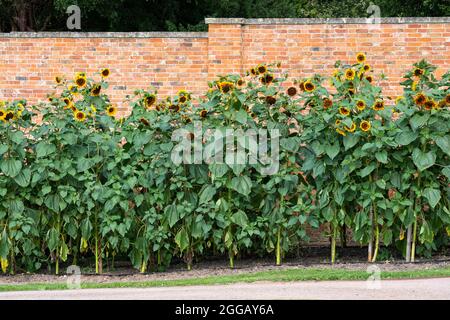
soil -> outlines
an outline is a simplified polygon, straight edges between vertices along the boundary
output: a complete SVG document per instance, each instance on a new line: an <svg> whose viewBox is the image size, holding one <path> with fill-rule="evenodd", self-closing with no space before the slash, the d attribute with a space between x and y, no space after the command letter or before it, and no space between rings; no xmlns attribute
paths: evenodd
<svg viewBox="0 0 450 320"><path fill-rule="evenodd" d="M303 252L297 257L290 257L284 260L282 266L275 266L274 258L248 258L235 261L235 269L228 268L228 262L225 258L200 261L195 263L192 271L187 271L185 264L180 262L171 266L164 272L157 272L142 274L127 263L117 263L114 270L106 270L101 276L88 272L82 271L82 281L96 283L141 281L186 279L213 276L232 275L246 273L251 273L263 271L293 269L333 269L356 270L366 270L369 265L365 260L366 248L347 248L343 251L334 265L329 265L328 248L308 248L307 252ZM450 267L450 255L437 255L429 259L419 259L414 263L405 263L401 258L393 258L376 263L383 271L398 271ZM68 279L66 274L57 275L45 273L32 274L28 272L14 275L0 275L0 284L41 283L64 283Z"/></svg>

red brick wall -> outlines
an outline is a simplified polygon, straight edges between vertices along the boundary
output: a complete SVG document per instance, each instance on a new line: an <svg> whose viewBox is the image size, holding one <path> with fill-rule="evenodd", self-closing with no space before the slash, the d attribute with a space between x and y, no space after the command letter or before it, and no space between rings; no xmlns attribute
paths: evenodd
<svg viewBox="0 0 450 320"><path fill-rule="evenodd" d="M45 99L45 94L52 91L54 76L60 74L72 75L76 71L94 72L103 67L109 67L111 71L109 94L125 113L126 105L121 102L127 94L132 94L133 90L153 85L163 95L176 93L180 89L187 89L198 95L207 90L207 81L220 74L245 72L248 68L261 62L281 61L283 71L287 71L293 77L303 77L318 73L332 72L335 59L353 63L355 53L361 51L367 52L369 62L375 70L375 76L384 73L389 79L378 83L383 87L385 94L395 96L401 93L398 85L404 72L409 69L412 63L424 58L439 66L437 73L441 74L450 69L450 18L389 18L381 20L381 24L376 26L365 23L365 19L333 19L329 20L305 19L205 19L209 26L209 33L99 33L77 34L70 33L10 34L0 34L0 99L25 98L33 102Z"/></svg>

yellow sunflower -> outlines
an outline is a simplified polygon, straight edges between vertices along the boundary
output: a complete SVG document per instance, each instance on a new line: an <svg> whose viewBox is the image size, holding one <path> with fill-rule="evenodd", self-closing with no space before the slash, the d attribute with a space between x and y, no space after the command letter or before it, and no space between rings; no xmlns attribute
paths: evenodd
<svg viewBox="0 0 450 320"><path fill-rule="evenodd" d="M366 107L366 103L362 100L358 100L356 104L356 106L359 111L363 111Z"/></svg>
<svg viewBox="0 0 450 320"><path fill-rule="evenodd" d="M81 76L77 76L75 79L75 81L76 85L80 88L84 87L86 85L87 81L86 77Z"/></svg>
<svg viewBox="0 0 450 320"><path fill-rule="evenodd" d="M424 103L424 107L426 111L427 110L437 109L437 104L434 99L430 99L428 100Z"/></svg>
<svg viewBox="0 0 450 320"><path fill-rule="evenodd" d="M105 68L101 70L101 74L102 78L107 78L110 74L110 70L107 68Z"/></svg>
<svg viewBox="0 0 450 320"><path fill-rule="evenodd" d="M63 81L63 77L59 76L55 76L55 81L57 84L61 84Z"/></svg>
<svg viewBox="0 0 450 320"><path fill-rule="evenodd" d="M450 106L450 94L447 94L445 98L445 102L447 106Z"/></svg>
<svg viewBox="0 0 450 320"><path fill-rule="evenodd" d="M344 107L340 107L339 109L339 113L344 116L348 116L350 114L350 110L348 108Z"/></svg>
<svg viewBox="0 0 450 320"><path fill-rule="evenodd" d="M368 64L364 64L363 68L362 68L364 72L369 72L371 70L371 66Z"/></svg>
<svg viewBox="0 0 450 320"><path fill-rule="evenodd" d="M338 126L341 124L341 120L339 119L338 118L335 122L335 125Z"/></svg>
<svg viewBox="0 0 450 320"><path fill-rule="evenodd" d="M297 93L297 89L294 87L289 87L287 90L287 94L292 97L296 95Z"/></svg>
<svg viewBox="0 0 450 320"><path fill-rule="evenodd" d="M83 122L86 120L86 114L84 112L80 111L79 111L78 110L74 112L74 118L76 121Z"/></svg>
<svg viewBox="0 0 450 320"><path fill-rule="evenodd" d="M207 110L201 110L200 112L200 116L201 118L205 118L207 115Z"/></svg>
<svg viewBox="0 0 450 320"><path fill-rule="evenodd" d="M107 115L111 117L114 117L116 115L117 111L117 107L113 105L109 105L106 110Z"/></svg>
<svg viewBox="0 0 450 320"><path fill-rule="evenodd" d="M326 109L330 108L331 106L332 108L333 102L332 100L328 98L324 98L323 101L323 107Z"/></svg>
<svg viewBox="0 0 450 320"><path fill-rule="evenodd" d="M264 65L259 65L257 68L257 70L259 74L263 74L267 72L267 67Z"/></svg>
<svg viewBox="0 0 450 320"><path fill-rule="evenodd" d="M422 93L420 93L415 96L414 97L414 101L416 105L421 106L427 101L427 100L426 96Z"/></svg>
<svg viewBox="0 0 450 320"><path fill-rule="evenodd" d="M419 68L415 68L413 72L414 76L418 77L422 75L423 75L424 71L424 70Z"/></svg>
<svg viewBox="0 0 450 320"><path fill-rule="evenodd" d="M4 116L3 119L5 121L13 120L14 118L14 113L12 111L8 110L8 112L7 110Z"/></svg>
<svg viewBox="0 0 450 320"><path fill-rule="evenodd" d="M353 133L356 129L356 125L353 121L352 123L353 124L349 127L345 125L344 127L346 131L351 132L349 133Z"/></svg>
<svg viewBox="0 0 450 320"><path fill-rule="evenodd" d="M232 82L225 81L227 82L221 82L218 84L219 88L220 89L222 93L228 93L233 89L234 85Z"/></svg>
<svg viewBox="0 0 450 320"><path fill-rule="evenodd" d="M346 69L345 74L345 78L348 80L353 80L355 76L355 71L352 69Z"/></svg>
<svg viewBox="0 0 450 320"><path fill-rule="evenodd" d="M369 75L368 77L367 75L365 79L370 83L374 82L373 81L373 77Z"/></svg>
<svg viewBox="0 0 450 320"><path fill-rule="evenodd" d="M91 91L91 95L94 96L99 96L100 94L101 89L101 85L97 84L96 84L92 87Z"/></svg>
<svg viewBox="0 0 450 320"><path fill-rule="evenodd" d="M316 87L315 86L311 81L312 80L307 80L304 84L304 88L306 92L312 92L314 91Z"/></svg>
<svg viewBox="0 0 450 320"><path fill-rule="evenodd" d="M153 94L151 94L145 97L144 98L144 104L146 108L150 108L156 101L156 96Z"/></svg>
<svg viewBox="0 0 450 320"><path fill-rule="evenodd" d="M384 102L380 100L378 101L376 101L373 106L373 109L377 111L385 110L384 109Z"/></svg>
<svg viewBox="0 0 450 320"><path fill-rule="evenodd" d="M360 129L365 132L369 131L371 127L371 123L368 121L364 120L362 121L361 121L360 125Z"/></svg>
<svg viewBox="0 0 450 320"><path fill-rule="evenodd" d="M0 120L4 121L5 120L6 112L4 109L0 109Z"/></svg>
<svg viewBox="0 0 450 320"><path fill-rule="evenodd" d="M366 56L363 52L359 52L358 54L357 52L356 59L358 63L364 63L366 60Z"/></svg>

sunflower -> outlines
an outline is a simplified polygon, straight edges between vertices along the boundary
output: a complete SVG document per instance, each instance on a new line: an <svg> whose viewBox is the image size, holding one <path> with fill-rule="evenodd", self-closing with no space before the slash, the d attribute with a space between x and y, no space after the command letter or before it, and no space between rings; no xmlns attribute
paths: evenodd
<svg viewBox="0 0 450 320"><path fill-rule="evenodd" d="M85 86L87 82L86 77L79 76L75 78L75 82L78 87L80 88Z"/></svg>
<svg viewBox="0 0 450 320"><path fill-rule="evenodd" d="M99 96L100 94L101 89L101 85L97 84L96 84L92 87L91 91L91 95L94 96Z"/></svg>
<svg viewBox="0 0 450 320"><path fill-rule="evenodd" d="M0 109L0 120L2 120L3 121L6 115L6 111L2 109Z"/></svg>
<svg viewBox="0 0 450 320"><path fill-rule="evenodd" d="M7 121L12 120L14 117L14 113L11 111L6 111L6 113L4 117L4 120Z"/></svg>
<svg viewBox="0 0 450 320"><path fill-rule="evenodd" d="M109 105L106 110L107 115L111 117L114 117L116 115L117 111L117 107L113 105Z"/></svg>
<svg viewBox="0 0 450 320"><path fill-rule="evenodd" d="M356 90L354 89L356 88L350 88L349 87L348 92L350 95L354 95Z"/></svg>
<svg viewBox="0 0 450 320"><path fill-rule="evenodd" d="M335 125L338 126L341 124L341 120L339 119L338 118L335 122Z"/></svg>
<svg viewBox="0 0 450 320"><path fill-rule="evenodd" d="M365 132L369 131L371 127L371 123L368 121L364 120L362 121L361 121L360 125L360 129Z"/></svg>
<svg viewBox="0 0 450 320"><path fill-rule="evenodd" d="M70 98L66 97L63 99L63 100L67 107L68 106L72 103L70 102L72 102Z"/></svg>
<svg viewBox="0 0 450 320"><path fill-rule="evenodd" d="M191 98L191 97L190 93L186 90L182 89L184 90L179 90L177 94L179 97L184 96L188 102Z"/></svg>
<svg viewBox="0 0 450 320"><path fill-rule="evenodd" d="M155 108L157 111L161 111L165 109L166 105L164 101L159 103L155 106Z"/></svg>
<svg viewBox="0 0 450 320"><path fill-rule="evenodd" d="M255 68L251 68L250 71L251 74L253 75L257 75L257 72Z"/></svg>
<svg viewBox="0 0 450 320"><path fill-rule="evenodd" d="M416 105L421 106L427 101L427 100L426 96L422 93L417 94L414 98L414 101Z"/></svg>
<svg viewBox="0 0 450 320"><path fill-rule="evenodd" d="M344 127L346 131L351 132L349 133L353 133L356 129L356 125L353 121L352 123L353 124L349 127L345 125Z"/></svg>
<svg viewBox="0 0 450 320"><path fill-rule="evenodd" d="M242 79L240 79L237 81L237 85L238 87L242 87L245 83L246 82Z"/></svg>
<svg viewBox="0 0 450 320"><path fill-rule="evenodd" d="M149 126L150 123L144 118L140 118L140 122L145 125L148 126Z"/></svg>
<svg viewBox="0 0 450 320"><path fill-rule="evenodd" d="M384 109L384 102L380 100L378 101L376 101L373 106L373 109L377 111L385 110Z"/></svg>
<svg viewBox="0 0 450 320"><path fill-rule="evenodd" d="M289 87L287 90L287 94L292 97L296 95L297 93L297 89L294 87Z"/></svg>
<svg viewBox="0 0 450 320"><path fill-rule="evenodd" d="M257 70L259 74L263 74L267 72L267 67L265 65L261 65L257 67Z"/></svg>
<svg viewBox="0 0 450 320"><path fill-rule="evenodd" d="M110 74L110 70L107 68L105 68L101 70L101 74L102 78L107 78Z"/></svg>
<svg viewBox="0 0 450 320"><path fill-rule="evenodd" d="M169 111L170 110L174 112L178 112L180 110L180 106L178 105L171 104L169 107Z"/></svg>
<svg viewBox="0 0 450 320"><path fill-rule="evenodd" d="M146 108L150 108L156 101L156 96L153 94L151 94L145 97L144 98L144 104Z"/></svg>
<svg viewBox="0 0 450 320"><path fill-rule="evenodd" d="M359 52L358 54L357 52L356 59L358 63L362 63L366 61L366 56L363 52Z"/></svg>
<svg viewBox="0 0 450 320"><path fill-rule="evenodd" d="M272 96L267 96L265 99L266 102L270 105L272 105L276 103L276 98Z"/></svg>
<svg viewBox="0 0 450 320"><path fill-rule="evenodd" d="M425 110L429 110L438 108L437 107L437 103L432 99L427 100L424 104L424 106Z"/></svg>
<svg viewBox="0 0 450 320"><path fill-rule="evenodd" d="M436 108L440 109L446 106L446 101L445 100L441 100L438 104L438 107Z"/></svg>
<svg viewBox="0 0 450 320"><path fill-rule="evenodd" d="M364 72L369 72L371 70L371 66L368 64L364 64L363 68L362 68Z"/></svg>
<svg viewBox="0 0 450 320"><path fill-rule="evenodd" d="M356 104L357 109L360 111L364 110L366 107L366 105L364 101L362 100L358 100Z"/></svg>
<svg viewBox="0 0 450 320"><path fill-rule="evenodd" d="M200 112L200 116L201 118L205 118L207 115L207 110L201 110Z"/></svg>
<svg viewBox="0 0 450 320"><path fill-rule="evenodd" d="M450 94L447 94L445 98L445 102L447 106L450 106Z"/></svg>
<svg viewBox="0 0 450 320"><path fill-rule="evenodd" d="M314 84L309 80L307 80L304 84L305 91L308 92L313 92L315 89L316 88Z"/></svg>
<svg viewBox="0 0 450 320"><path fill-rule="evenodd" d="M86 120L86 114L84 112L80 111L75 111L74 114L74 118L76 121L83 122Z"/></svg>
<svg viewBox="0 0 450 320"><path fill-rule="evenodd" d="M338 128L336 128L336 132L341 135L343 136L347 136L346 135L345 131L342 130Z"/></svg>
<svg viewBox="0 0 450 320"><path fill-rule="evenodd" d="M220 90L221 90L222 93L227 93L231 91L229 90L232 90L234 86L235 85L231 82L220 82L218 85Z"/></svg>
<svg viewBox="0 0 450 320"><path fill-rule="evenodd" d="M339 113L344 116L348 116L350 113L349 109L345 107L340 107L339 109Z"/></svg>
<svg viewBox="0 0 450 320"><path fill-rule="evenodd" d="M345 78L348 80L353 80L355 76L355 71L352 69L346 69L345 74Z"/></svg>
<svg viewBox="0 0 450 320"><path fill-rule="evenodd" d="M328 98L324 98L323 101L323 107L326 109L330 108L331 106L332 108L333 102L332 100Z"/></svg>
<svg viewBox="0 0 450 320"><path fill-rule="evenodd" d="M59 76L55 76L55 81L57 84L61 84L63 81L63 77Z"/></svg>
<svg viewBox="0 0 450 320"><path fill-rule="evenodd" d="M424 70L419 68L415 68L413 72L414 76L418 77L422 75L423 75L424 71Z"/></svg>
<svg viewBox="0 0 450 320"><path fill-rule="evenodd" d="M69 85L67 89L68 89L71 94L76 94L77 92L77 86L73 85Z"/></svg>
<svg viewBox="0 0 450 320"><path fill-rule="evenodd" d="M373 77L369 75L370 76L366 76L365 79L370 83L374 82L373 81Z"/></svg>
<svg viewBox="0 0 450 320"><path fill-rule="evenodd" d="M187 99L187 97L185 96L180 96L179 98L179 102L182 104L186 103Z"/></svg>
<svg viewBox="0 0 450 320"><path fill-rule="evenodd" d="M275 79L274 78L272 74L265 74L261 77L260 78L260 82L263 84L268 84L273 83L271 82Z"/></svg>

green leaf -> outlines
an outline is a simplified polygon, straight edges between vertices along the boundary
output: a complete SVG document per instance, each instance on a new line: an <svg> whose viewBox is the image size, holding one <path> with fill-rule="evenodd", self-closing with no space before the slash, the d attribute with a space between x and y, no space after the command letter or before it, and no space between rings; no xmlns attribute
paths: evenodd
<svg viewBox="0 0 450 320"><path fill-rule="evenodd" d="M216 193L216 189L214 186L210 185L206 185L200 193L199 198L199 205L210 202Z"/></svg>
<svg viewBox="0 0 450 320"><path fill-rule="evenodd" d="M44 142L39 142L36 147L36 156L39 158L44 157L53 153L56 151L56 147L52 144Z"/></svg>
<svg viewBox="0 0 450 320"><path fill-rule="evenodd" d="M165 216L167 217L168 221L170 227L172 227L179 221L180 217L178 212L177 207L175 204L170 204L172 205L167 206L165 210Z"/></svg>
<svg viewBox="0 0 450 320"><path fill-rule="evenodd" d="M236 121L237 121L242 124L245 124L247 121L248 116L247 112L243 109L239 109L239 110L236 114Z"/></svg>
<svg viewBox="0 0 450 320"><path fill-rule="evenodd" d="M8 236L6 232L6 228L5 228L2 233L0 239L0 257L4 258L5 259L7 258L9 253L9 249Z"/></svg>
<svg viewBox="0 0 450 320"><path fill-rule="evenodd" d="M358 143L360 138L358 135L353 134L349 134L344 137L343 136L343 141L345 149L346 150L348 150L354 146Z"/></svg>
<svg viewBox="0 0 450 320"><path fill-rule="evenodd" d="M239 177L234 177L231 182L231 188L240 193L246 196L249 195L252 187L252 183L249 177L245 176L237 176Z"/></svg>
<svg viewBox="0 0 450 320"><path fill-rule="evenodd" d="M419 128L425 125L430 115L427 113L422 115L418 114L414 115L410 120L410 124L413 130L415 131Z"/></svg>
<svg viewBox="0 0 450 320"><path fill-rule="evenodd" d="M444 168L443 167L442 172L447 178L448 179L450 180L450 166L448 166Z"/></svg>
<svg viewBox="0 0 450 320"><path fill-rule="evenodd" d="M367 166L361 170L360 170L359 174L361 177L365 177L369 175L376 167L376 165L375 164L371 164Z"/></svg>
<svg viewBox="0 0 450 320"><path fill-rule="evenodd" d="M1 156L8 151L8 146L5 144L0 144L0 156Z"/></svg>
<svg viewBox="0 0 450 320"><path fill-rule="evenodd" d="M416 148L413 150L412 157L413 161L417 168L421 171L422 171L434 165L436 159L436 155L431 151L427 153L422 152L420 149Z"/></svg>
<svg viewBox="0 0 450 320"><path fill-rule="evenodd" d="M26 168L22 170L21 170L17 176L14 179L18 185L19 185L22 187L26 187L29 185L31 177L31 173L30 169Z"/></svg>
<svg viewBox="0 0 450 320"><path fill-rule="evenodd" d="M436 139L436 143L442 151L448 155L450 155L450 136L443 136L445 137L440 137Z"/></svg>
<svg viewBox="0 0 450 320"><path fill-rule="evenodd" d="M228 165L221 163L213 163L209 165L209 169L214 176L217 177L221 177L225 175L228 171Z"/></svg>
<svg viewBox="0 0 450 320"><path fill-rule="evenodd" d="M67 205L65 201L57 194L50 194L45 198L44 202L47 207L55 212L59 212L65 209Z"/></svg>
<svg viewBox="0 0 450 320"><path fill-rule="evenodd" d="M185 229L183 228L179 230L175 237L175 241L178 246L179 247L181 252L183 252L188 248L189 244L189 238L187 233Z"/></svg>
<svg viewBox="0 0 450 320"><path fill-rule="evenodd" d="M48 248L50 251L54 251L57 247L58 245L59 235L58 231L55 228L51 228L48 232L47 236Z"/></svg>
<svg viewBox="0 0 450 320"><path fill-rule="evenodd" d="M380 162L386 164L388 162L388 158L387 151L383 150L384 151L380 151L375 154L376 159Z"/></svg>
<svg viewBox="0 0 450 320"><path fill-rule="evenodd" d="M340 148L339 142L335 142L335 143L331 145L331 144L328 145L325 151L326 153L330 158L332 160L339 154Z"/></svg>
<svg viewBox="0 0 450 320"><path fill-rule="evenodd" d="M248 222L248 218L246 214L241 210L238 210L237 212L233 214L232 218L231 218L234 223L242 227L246 226Z"/></svg>
<svg viewBox="0 0 450 320"><path fill-rule="evenodd" d="M18 175L20 171L22 168L22 162L18 160L13 159L9 158L11 159L2 160L0 167L1 171L6 175L13 178Z"/></svg>
<svg viewBox="0 0 450 320"><path fill-rule="evenodd" d="M418 132L415 132L410 130L407 130L403 131L397 136L395 140L397 144L405 146L410 144L411 143L415 140L416 140L418 136Z"/></svg>
<svg viewBox="0 0 450 320"><path fill-rule="evenodd" d="M436 208L435 207L439 202L441 198L441 194L439 190L437 189L431 188L427 188L423 190L423 195L428 201L428 202L432 208Z"/></svg>

